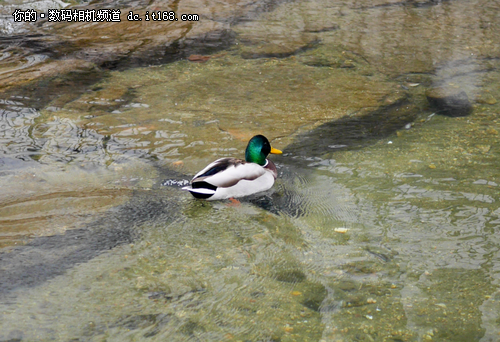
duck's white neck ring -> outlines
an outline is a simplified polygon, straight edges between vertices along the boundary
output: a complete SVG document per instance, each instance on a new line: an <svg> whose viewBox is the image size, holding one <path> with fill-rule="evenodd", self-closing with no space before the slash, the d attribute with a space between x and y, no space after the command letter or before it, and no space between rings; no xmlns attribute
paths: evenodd
<svg viewBox="0 0 500 342"><path fill-rule="evenodd" d="M263 167L266 167L268 165L269 161L269 160L266 159L266 162Z"/></svg>

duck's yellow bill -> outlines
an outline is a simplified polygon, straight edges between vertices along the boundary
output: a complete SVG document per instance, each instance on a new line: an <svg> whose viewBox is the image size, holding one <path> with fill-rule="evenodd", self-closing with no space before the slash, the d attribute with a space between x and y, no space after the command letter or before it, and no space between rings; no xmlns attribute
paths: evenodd
<svg viewBox="0 0 500 342"><path fill-rule="evenodd" d="M271 149L270 153L273 154L282 154L282 151L271 147Z"/></svg>

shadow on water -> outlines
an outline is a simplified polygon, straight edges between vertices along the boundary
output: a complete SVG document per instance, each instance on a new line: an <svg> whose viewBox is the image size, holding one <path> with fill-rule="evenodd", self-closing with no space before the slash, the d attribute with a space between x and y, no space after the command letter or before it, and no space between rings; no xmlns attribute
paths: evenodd
<svg viewBox="0 0 500 342"><path fill-rule="evenodd" d="M282 185L279 191L274 188L264 195L250 196L244 200L274 214L283 214L296 218L307 215L310 203L306 197L286 185L298 179L302 182L307 182L307 175L311 171L303 168L303 160L317 160L322 158L325 154L341 150L352 150L361 149L389 136L416 120L420 110L406 99L360 116L347 116L337 120L325 123L314 129L299 135L292 144L288 145L283 151L284 157L279 156L275 157L278 161L279 175Z"/></svg>
<svg viewBox="0 0 500 342"><path fill-rule="evenodd" d="M146 192L136 192L128 203L111 210L86 227L67 231L63 234L36 238L23 246L12 249L7 252L0 252L0 268L2 276L0 278L0 298L9 297L9 293L15 290L38 286L51 279L62 274L76 265L87 262L99 255L117 246L132 242L140 236L138 229L144 223L154 224L158 222L164 224L172 221L178 212L178 203L174 201L172 197L166 198L164 193L153 191Z"/></svg>
<svg viewBox="0 0 500 342"><path fill-rule="evenodd" d="M37 110L42 110L53 101L59 98L63 98L65 103L77 98L87 91L94 84L100 81L108 75L101 70L95 69L94 70L74 71L55 77L50 77L37 80L7 90L1 94L1 98L8 99L14 98L17 102L21 97L23 107L33 108Z"/></svg>
<svg viewBox="0 0 500 342"><path fill-rule="evenodd" d="M360 149L388 137L398 130L415 121L418 116L419 109L408 101L404 100L360 116L348 116L323 124L312 130L304 133L297 136L294 142L285 148L283 152L285 156L279 158L280 163L293 163L294 159L289 157L302 157L311 158L320 157L328 153L340 150L349 150Z"/></svg>
<svg viewBox="0 0 500 342"><path fill-rule="evenodd" d="M235 33L230 30L215 30L209 32L202 36L188 39L186 38L179 39L166 46L158 46L138 54L132 54L115 58L105 59L99 62L99 67L109 70L124 70L132 68L155 65L159 65L171 63L188 57L191 55L200 55L213 54L227 49L234 44L235 38Z"/></svg>

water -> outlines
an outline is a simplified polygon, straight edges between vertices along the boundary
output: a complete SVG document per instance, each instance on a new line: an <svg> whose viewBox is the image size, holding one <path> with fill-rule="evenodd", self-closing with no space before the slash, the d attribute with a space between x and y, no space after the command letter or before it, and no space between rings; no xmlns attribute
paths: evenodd
<svg viewBox="0 0 500 342"><path fill-rule="evenodd" d="M156 26L126 22L102 25L64 24L11 25L3 19L5 59L0 60L3 93L0 103L0 340L241 341L497 341L500 335L499 255L498 160L499 154L498 5L486 2L337 2L323 1L238 4L216 3L202 9L195 3L109 3L116 7L137 6L139 11L169 9L179 12L201 13L200 23L163 23ZM198 202L179 188L207 163L224 156L243 156L248 139L260 132L285 154L271 157L278 166L279 178L270 191L234 202ZM465 93L473 110L470 116L448 118L429 106L425 92L436 88ZM185 58L197 53L212 57L208 60L198 57ZM12 5L1 5L7 15Z"/></svg>

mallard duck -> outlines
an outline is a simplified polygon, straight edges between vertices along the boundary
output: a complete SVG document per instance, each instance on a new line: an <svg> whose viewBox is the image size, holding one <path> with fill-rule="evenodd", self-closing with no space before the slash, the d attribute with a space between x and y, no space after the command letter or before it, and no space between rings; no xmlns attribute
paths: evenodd
<svg viewBox="0 0 500 342"><path fill-rule="evenodd" d="M277 170L275 164L266 158L270 153L275 154L281 154L282 151L272 148L267 138L262 135L255 135L249 142L246 148L245 155L245 160L233 158L222 158L213 162L195 175L192 180L190 186L181 188L190 192L194 197L209 200L217 200L221 199L242 197L270 189L273 185L277 176Z"/></svg>

